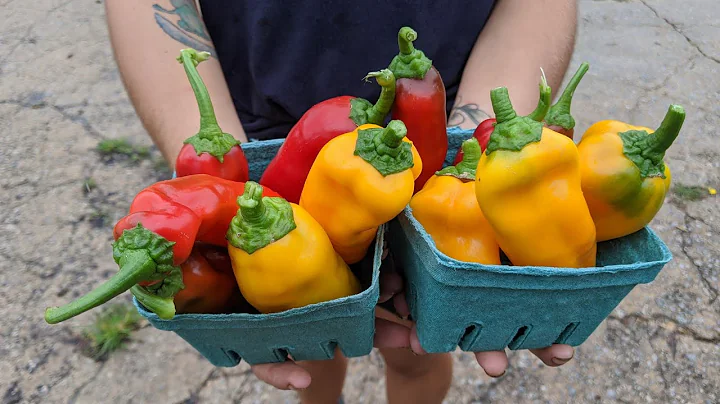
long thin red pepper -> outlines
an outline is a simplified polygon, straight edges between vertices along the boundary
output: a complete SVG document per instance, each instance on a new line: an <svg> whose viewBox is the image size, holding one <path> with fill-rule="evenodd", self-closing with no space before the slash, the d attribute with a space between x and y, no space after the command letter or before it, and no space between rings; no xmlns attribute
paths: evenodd
<svg viewBox="0 0 720 404"><path fill-rule="evenodd" d="M392 112L392 119L402 121L407 128L407 137L413 142L419 153L423 163L423 169L421 174L415 182L415 192L419 191L428 179L441 169L448 149L446 103L446 93L444 84L440 74L421 50L414 48L413 43L417 38L417 33L411 27L402 27L398 34L399 53L392 61L389 67L396 77L396 94Z"/></svg>
<svg viewBox="0 0 720 404"><path fill-rule="evenodd" d="M175 313L174 296L185 287L180 266L188 259L197 241L226 247L225 234L237 210L237 197L243 193L245 184L203 174L199 174L155 183L139 193L131 204L130 213L119 221L114 228L113 258L120 267L118 273L97 288L73 302L61 307L46 309L45 320L52 324L64 321L100 305L128 290L147 308L162 318L172 318ZM274 191L264 188L264 196L278 196Z"/></svg>
<svg viewBox="0 0 720 404"><path fill-rule="evenodd" d="M374 77L382 88L378 101L374 105L365 99L348 96L342 96L328 99L311 107L292 128L278 152L265 170L259 183L265 187L269 187L277 192L290 202L298 204L305 181L315 159L323 146L336 136L353 131L358 126L369 123L382 125L386 116L390 110L395 94L395 77L389 69L369 73L365 78Z"/></svg>
<svg viewBox="0 0 720 404"><path fill-rule="evenodd" d="M197 101L200 113L200 127L198 133L187 139L176 159L176 173L178 177L196 174L207 174L230 180L243 182L248 180L249 169L247 160L237 140L231 135L222 131L217 121L209 94L196 68L199 63L208 59L210 55L206 52L199 52L193 49L183 49L177 59L183 65Z"/></svg>

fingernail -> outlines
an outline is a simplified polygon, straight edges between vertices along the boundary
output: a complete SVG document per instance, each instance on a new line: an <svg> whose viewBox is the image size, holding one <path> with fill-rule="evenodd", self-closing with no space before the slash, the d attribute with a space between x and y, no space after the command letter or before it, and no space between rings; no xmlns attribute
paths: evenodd
<svg viewBox="0 0 720 404"><path fill-rule="evenodd" d="M551 361L554 365L558 366L562 365L566 363L572 359L572 357L568 358L561 358L553 357L551 360Z"/></svg>
<svg viewBox="0 0 720 404"><path fill-rule="evenodd" d="M502 371L504 372L499 375L495 376L489 375L491 377L495 378L499 378L503 377L506 373L506 371Z"/></svg>

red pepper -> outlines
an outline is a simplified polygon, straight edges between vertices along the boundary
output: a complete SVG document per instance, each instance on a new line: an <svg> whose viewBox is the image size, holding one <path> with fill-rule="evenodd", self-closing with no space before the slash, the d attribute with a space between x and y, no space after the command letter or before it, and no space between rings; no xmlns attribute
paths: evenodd
<svg viewBox="0 0 720 404"><path fill-rule="evenodd" d="M392 119L402 121L407 128L407 138L413 142L419 153L423 164L422 172L415 182L415 192L419 191L428 179L441 169L448 149L446 103L446 93L444 84L441 76L423 52L414 48L413 43L417 37L417 33L410 27L402 27L398 34L399 53L392 61L389 67L396 77L396 94L392 112Z"/></svg>
<svg viewBox="0 0 720 404"><path fill-rule="evenodd" d="M186 286L173 297L177 313L204 313L209 314L230 313L234 293L239 290L234 275L227 273L216 267L202 254L206 251L213 251L202 248L196 248L181 266L183 281Z"/></svg>
<svg viewBox="0 0 720 404"><path fill-rule="evenodd" d="M306 178L315 159L324 145L337 136L353 131L356 127L368 123L382 125L386 116L390 110L395 94L395 78L390 70L386 69L370 73L364 78L375 77L382 90L375 106L365 99L348 96L342 96L329 99L311 107L292 128L278 152L266 169L259 183L276 191L289 202L298 204Z"/></svg>
<svg viewBox="0 0 720 404"><path fill-rule="evenodd" d="M551 89L546 83L546 79L543 71L542 81L540 85L540 95L537 107L528 117L538 122L543 122L549 111L551 99ZM481 122L476 128L473 135L479 142L482 152L486 150L490 137L495 128L496 118L488 118ZM462 161L463 156L462 147L459 147L453 166Z"/></svg>
<svg viewBox="0 0 720 404"><path fill-rule="evenodd" d="M111 278L97 288L75 301L64 306L46 309L45 320L52 324L64 321L104 303L118 295L128 290L146 307L163 319L172 318L176 312L173 297L186 287L180 265L188 259L196 242L203 242L220 246L227 246L225 235L232 219L237 211L237 197L243 194L245 184L203 174L199 174L155 183L139 193L131 204L130 213L118 222L114 229L113 258L119 266L119 271ZM264 188L263 196L279 196L274 192Z"/></svg>
<svg viewBox="0 0 720 404"><path fill-rule="evenodd" d="M497 119L494 118L489 118L482 121L476 128L472 136L477 139L481 148L481 152L484 152L487 146L487 144L494 129L494 125ZM457 152L455 160L452 165L456 165L460 163L463 159L463 155L462 147L460 147Z"/></svg>
<svg viewBox="0 0 720 404"><path fill-rule="evenodd" d="M209 58L209 52L198 52L193 49L183 49L178 60L184 67L197 101L200 112L200 128L198 133L186 140L176 160L175 174L179 177L196 174L206 174L230 180L243 182L248 180L249 169L247 160L237 140L231 135L222 131L218 124L209 94L196 68L197 64Z"/></svg>

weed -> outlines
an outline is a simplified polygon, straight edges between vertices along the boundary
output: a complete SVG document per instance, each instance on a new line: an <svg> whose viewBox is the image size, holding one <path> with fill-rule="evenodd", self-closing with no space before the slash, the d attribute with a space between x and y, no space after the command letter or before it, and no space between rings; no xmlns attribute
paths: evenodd
<svg viewBox="0 0 720 404"><path fill-rule="evenodd" d="M673 194L679 198L686 201L698 201L703 199L710 195L708 188L700 186L695 186L680 184L676 184L672 189Z"/></svg>
<svg viewBox="0 0 720 404"><path fill-rule="evenodd" d="M97 149L98 153L103 157L111 160L118 157L123 157L128 159L133 162L148 159L150 156L150 148L145 146L134 145L125 139L106 139L98 142Z"/></svg>
<svg viewBox="0 0 720 404"><path fill-rule="evenodd" d="M85 194L88 194L97 187L97 183L96 182L93 178L89 177L88 176L83 183L83 189Z"/></svg>
<svg viewBox="0 0 720 404"><path fill-rule="evenodd" d="M113 352L122 347L123 343L128 339L131 333L139 328L142 318L132 306L126 303L119 303L111 305L96 315L94 323L87 327L83 332L83 336L88 342L88 354L96 360L101 361L107 359L108 355Z"/></svg>

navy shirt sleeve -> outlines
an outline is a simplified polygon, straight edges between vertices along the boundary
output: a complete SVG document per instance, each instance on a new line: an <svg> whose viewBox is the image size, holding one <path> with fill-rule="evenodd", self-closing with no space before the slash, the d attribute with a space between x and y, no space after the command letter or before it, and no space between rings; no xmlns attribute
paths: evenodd
<svg viewBox="0 0 720 404"><path fill-rule="evenodd" d="M403 26L410 26L418 32L417 48L423 50L441 74L447 89L447 108L452 107L466 61L476 40L491 12L494 0L457 1L369 0L361 2L329 0L238 0L230 1L206 0L200 2L204 21L212 39L239 117L250 139L284 138L294 124L312 105L334 96L347 95L365 98L374 102L379 94L379 85L362 81L367 72L385 68L397 52L397 32Z"/></svg>

